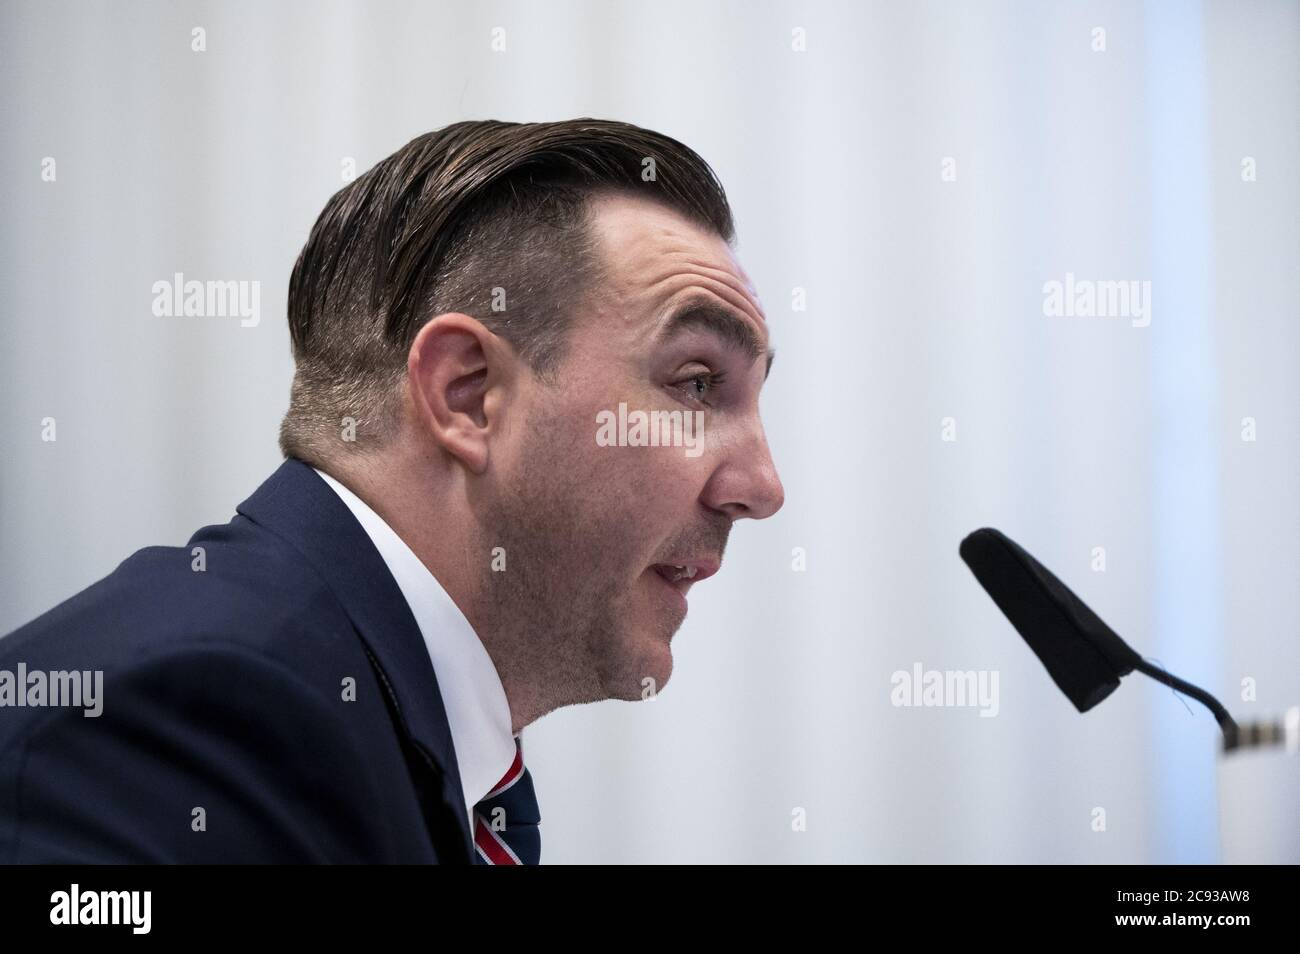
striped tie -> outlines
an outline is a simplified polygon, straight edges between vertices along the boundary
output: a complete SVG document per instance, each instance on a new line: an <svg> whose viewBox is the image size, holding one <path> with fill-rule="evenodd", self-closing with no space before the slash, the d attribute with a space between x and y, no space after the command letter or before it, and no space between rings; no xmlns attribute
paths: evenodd
<svg viewBox="0 0 1300 954"><path fill-rule="evenodd" d="M521 736L515 735L516 753L512 766L494 788L474 808L475 831L475 863L493 865L538 865L540 861L540 814L530 773L524 765Z"/></svg>

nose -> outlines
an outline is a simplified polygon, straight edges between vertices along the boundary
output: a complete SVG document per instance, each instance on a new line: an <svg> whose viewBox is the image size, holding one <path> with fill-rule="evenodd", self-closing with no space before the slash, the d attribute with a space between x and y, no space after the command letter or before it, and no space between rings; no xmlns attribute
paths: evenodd
<svg viewBox="0 0 1300 954"><path fill-rule="evenodd" d="M704 504L729 516L733 521L746 518L765 519L779 511L784 502L784 490L765 438L760 429L754 440L735 445L730 453L725 456L706 484L702 498Z"/></svg>

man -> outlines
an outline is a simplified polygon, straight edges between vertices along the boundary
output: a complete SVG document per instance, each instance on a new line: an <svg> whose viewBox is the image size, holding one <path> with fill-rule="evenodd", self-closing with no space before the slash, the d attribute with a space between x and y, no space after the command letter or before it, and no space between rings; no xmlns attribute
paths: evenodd
<svg viewBox="0 0 1300 954"><path fill-rule="evenodd" d="M184 548L146 547L96 584L0 641L0 666L24 705L0 708L0 862L539 862L541 813L522 755L522 729L557 707L608 699L638 700L662 689L672 672L671 639L685 617L687 589L717 571L734 521L773 515L784 497L761 427L757 400L771 363L767 325L751 284L732 254L733 222L723 190L704 160L673 139L623 123L585 119L553 123L463 122L417 138L332 197L312 230L292 274L287 307L297 369L280 440L287 461L223 525L200 529ZM44 703L32 680L49 687L72 671L102 680L101 712Z"/></svg>

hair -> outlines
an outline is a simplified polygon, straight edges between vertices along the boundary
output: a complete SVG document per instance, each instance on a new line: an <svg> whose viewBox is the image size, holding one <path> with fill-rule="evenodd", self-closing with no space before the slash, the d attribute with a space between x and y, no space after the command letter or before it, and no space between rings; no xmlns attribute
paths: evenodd
<svg viewBox="0 0 1300 954"><path fill-rule="evenodd" d="M452 311L468 314L507 341L534 372L545 377L562 359L571 318L605 275L590 225L590 199L598 193L619 192L653 198L732 243L735 229L725 191L710 166L690 148L667 136L626 123L585 118L552 123L460 122L414 139L335 194L319 216L293 268L288 290L288 319L296 365L289 406L279 433L282 453L319 465L343 450L366 450L384 445L396 431L409 348L420 328L432 317Z"/></svg>

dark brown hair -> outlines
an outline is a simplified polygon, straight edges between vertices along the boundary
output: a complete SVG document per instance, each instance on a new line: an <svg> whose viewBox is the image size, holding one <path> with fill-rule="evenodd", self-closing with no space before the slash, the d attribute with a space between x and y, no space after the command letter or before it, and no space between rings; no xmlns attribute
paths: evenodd
<svg viewBox="0 0 1300 954"><path fill-rule="evenodd" d="M470 314L510 343L531 368L544 375L561 357L568 325L575 308L600 280L602 271L588 223L589 198L601 191L621 191L654 198L732 243L735 229L725 192L709 165L690 148L664 135L614 120L577 119L552 123L460 122L414 139L335 194L319 216L294 267L288 292L288 318L296 367L288 411L280 428L280 445L284 454L319 464L347 445L360 449L383 443L395 431L399 388L405 377L407 351L423 323L450 310Z"/></svg>

